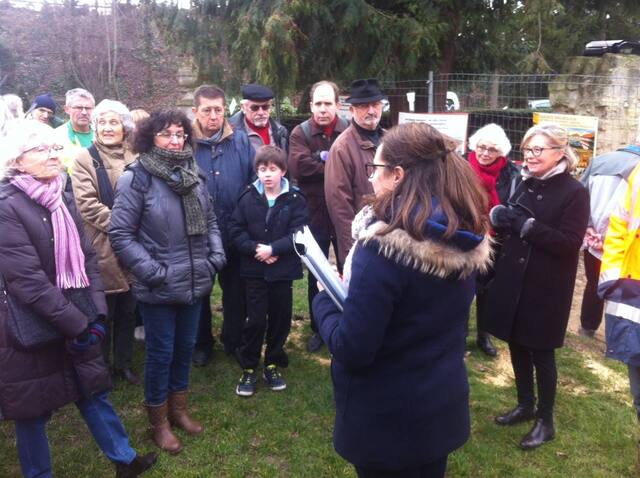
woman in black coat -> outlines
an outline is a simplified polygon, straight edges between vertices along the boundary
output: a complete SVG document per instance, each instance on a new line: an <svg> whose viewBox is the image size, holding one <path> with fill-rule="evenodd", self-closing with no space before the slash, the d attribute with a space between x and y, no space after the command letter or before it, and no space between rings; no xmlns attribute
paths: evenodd
<svg viewBox="0 0 640 478"><path fill-rule="evenodd" d="M193 158L190 140L191 127L187 117L180 110L168 110L154 113L137 128L133 149L140 155L118 180L109 235L113 249L121 262L134 276L132 289L144 322L146 340L144 381L146 406L154 440L158 447L174 454L182 450L181 442L172 431L170 424L192 434L200 434L204 428L187 414L187 400L191 362L203 297L211 292L214 275L225 265L225 256L212 202L201 174Z"/></svg>
<svg viewBox="0 0 640 478"><path fill-rule="evenodd" d="M567 131L555 125L534 126L525 134L521 147L525 162L522 171L523 180L509 200L508 206L500 205L493 208L489 217L502 241L502 248L495 265L495 277L488 290L486 322L483 326L494 335L508 342L516 381L518 404L514 409L495 418L499 425L510 425L536 418L533 428L519 443L524 450L534 448L554 438L553 412L557 383L555 349L563 346L572 299L579 253L589 217L589 200L587 190L569 174L577 166L577 156L569 145ZM538 392L538 405L535 411L534 368Z"/></svg>
<svg viewBox="0 0 640 478"><path fill-rule="evenodd" d="M0 305L0 420L15 420L17 446L23 477L52 477L51 460L46 428L52 412L69 403L75 403L99 447L117 467L117 478L138 476L155 462L155 453L138 457L130 445L128 436L108 397L112 384L100 346L105 330L103 322L107 310L103 286L94 250L84 235L82 220L76 208L70 181L61 171L60 147L56 145L53 129L33 119L10 124L9 135L0 142L0 277L4 283ZM29 324L39 323L48 324L52 332L43 341L30 334L17 334L11 323L20 323L30 330Z"/></svg>
<svg viewBox="0 0 640 478"><path fill-rule="evenodd" d="M313 301L314 315L321 335L332 355L332 374L336 406L334 445L339 454L354 465L359 477L444 477L448 454L465 444L470 430L467 375L464 360L466 320L475 289L475 273L486 269L490 250L486 221L486 200L472 170L435 129L428 125L415 123L396 127L386 133L372 163L366 165L376 198L355 217L353 230L356 240L345 264L344 273L349 286L344 311L340 311L325 292L319 293Z"/></svg>

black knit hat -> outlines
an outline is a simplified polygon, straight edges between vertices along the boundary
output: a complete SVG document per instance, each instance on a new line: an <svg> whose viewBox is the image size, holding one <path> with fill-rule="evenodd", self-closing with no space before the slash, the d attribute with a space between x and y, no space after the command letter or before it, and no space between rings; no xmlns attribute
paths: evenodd
<svg viewBox="0 0 640 478"><path fill-rule="evenodd" d="M248 84L241 87L241 91L243 99L255 101L264 101L272 99L274 95L273 91L269 88L262 85L256 84Z"/></svg>
<svg viewBox="0 0 640 478"><path fill-rule="evenodd" d="M42 94L36 97L28 111L29 113L35 109L40 108L46 108L50 110L55 113L57 109L57 105L55 101L52 97L50 93Z"/></svg>
<svg viewBox="0 0 640 478"><path fill-rule="evenodd" d="M351 87L351 96L346 101L351 104L360 104L373 102L387 99L380 89L377 79L373 78L368 79L359 79L352 82Z"/></svg>

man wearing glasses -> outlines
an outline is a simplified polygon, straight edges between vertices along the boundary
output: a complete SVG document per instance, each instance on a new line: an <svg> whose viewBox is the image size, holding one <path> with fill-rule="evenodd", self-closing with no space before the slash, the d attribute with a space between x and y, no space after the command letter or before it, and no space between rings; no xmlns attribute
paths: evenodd
<svg viewBox="0 0 640 478"><path fill-rule="evenodd" d="M57 140L64 148L62 155L62 163L68 169L72 167L78 152L82 149L90 147L93 143L94 138L94 134L91 128L91 118L93 110L95 106L95 100L92 94L86 90L81 88L75 88L66 92L65 97L65 105L64 110L70 119L57 128L55 130Z"/></svg>
<svg viewBox="0 0 640 478"><path fill-rule="evenodd" d="M242 86L241 90L243 98L241 102L241 111L232 116L229 121L234 130L238 130L242 131L248 135L252 145L255 150L264 145L273 145L279 147L284 151L288 151L288 138L289 134L286 128L270 116L274 94L270 88L257 84L248 84Z"/></svg>
<svg viewBox="0 0 640 478"><path fill-rule="evenodd" d="M240 258L230 246L228 231L228 221L237 203L239 195L255 177L253 162L255 152L246 134L241 130L233 130L225 116L226 100L224 91L216 85L202 85L194 93L194 105L192 109L195 116L193 124L193 142L195 159L200 169L206 174L208 190L212 198L227 260L226 266L217 273L222 292L223 320L221 336L226 354L232 354L240 344L242 329L246 316L244 284L239 272ZM214 341L212 331L210 298L207 294L203 299L203 303L193 360L194 366L206 366L211 360Z"/></svg>
<svg viewBox="0 0 640 478"><path fill-rule="evenodd" d="M325 167L325 179L324 188L327 206L336 234L338 246L338 260L343 265L352 243L351 224L357 212L362 208L364 196L374 193L366 169L366 163L373 163L376 149L380 143L383 131L379 124L382 116L383 102L387 98L380 90L377 79L359 79L351 83L351 96L347 99L352 117L352 123L335 141L329 152L329 158Z"/></svg>

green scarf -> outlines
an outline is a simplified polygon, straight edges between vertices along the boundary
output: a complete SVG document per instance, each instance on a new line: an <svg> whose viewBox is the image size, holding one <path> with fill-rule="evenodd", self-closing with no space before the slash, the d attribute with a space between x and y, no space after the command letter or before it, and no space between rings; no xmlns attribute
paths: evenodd
<svg viewBox="0 0 640 478"><path fill-rule="evenodd" d="M194 161L191 147L187 146L181 151L171 151L153 146L151 151L140 155L139 160L144 168L152 175L165 181L172 191L181 196L187 229L187 236L206 234L207 230L207 222L198 194L197 187L199 183L197 168Z"/></svg>

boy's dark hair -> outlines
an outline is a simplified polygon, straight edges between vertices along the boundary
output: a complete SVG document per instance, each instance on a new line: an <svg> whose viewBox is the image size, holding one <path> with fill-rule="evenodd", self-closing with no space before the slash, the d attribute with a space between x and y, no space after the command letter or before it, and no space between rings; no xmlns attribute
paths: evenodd
<svg viewBox="0 0 640 478"><path fill-rule="evenodd" d="M136 153L144 153L149 152L154 145L155 134L174 124L182 126L184 132L187 136L185 141L185 145L192 146L192 131L191 124L185 113L177 109L165 109L167 110L156 111L151 113L150 117L145 119L136 128L133 140L133 151Z"/></svg>
<svg viewBox="0 0 640 478"><path fill-rule="evenodd" d="M259 167L264 165L273 164L283 171L287 172L287 157L285 152L281 148L270 145L264 145L257 150L254 161L256 173Z"/></svg>

